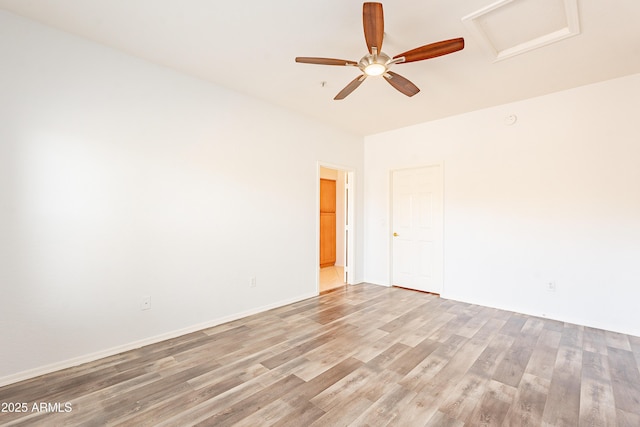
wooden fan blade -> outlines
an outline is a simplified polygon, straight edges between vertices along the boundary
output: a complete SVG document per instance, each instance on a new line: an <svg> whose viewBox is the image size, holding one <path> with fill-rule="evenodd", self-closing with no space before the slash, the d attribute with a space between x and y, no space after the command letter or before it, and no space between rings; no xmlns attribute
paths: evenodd
<svg viewBox="0 0 640 427"><path fill-rule="evenodd" d="M402 63L413 62L432 58L452 53L464 49L464 38L455 38L457 39L446 40L426 45L403 53L395 56L394 59L403 57L406 59Z"/></svg>
<svg viewBox="0 0 640 427"><path fill-rule="evenodd" d="M390 84L396 89L407 96L410 97L418 93L420 89L407 79L389 70L384 76L386 81Z"/></svg>
<svg viewBox="0 0 640 427"><path fill-rule="evenodd" d="M334 100L341 100L345 98L350 94L365 80L367 76L363 74L352 81L341 91L335 96Z"/></svg>
<svg viewBox="0 0 640 427"><path fill-rule="evenodd" d="M377 53L381 53L384 34L384 28L383 7L381 3L369 2L365 2L363 5L363 23L365 38L369 53L373 54L373 49L375 46Z"/></svg>
<svg viewBox="0 0 640 427"><path fill-rule="evenodd" d="M309 57L296 57L295 61L299 63L303 63L323 65L349 66L353 66L357 65L357 62L348 60L327 58Z"/></svg>

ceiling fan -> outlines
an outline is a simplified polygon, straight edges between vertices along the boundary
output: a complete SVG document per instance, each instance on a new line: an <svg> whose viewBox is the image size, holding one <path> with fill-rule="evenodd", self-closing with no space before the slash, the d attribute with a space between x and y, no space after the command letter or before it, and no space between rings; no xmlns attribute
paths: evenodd
<svg viewBox="0 0 640 427"><path fill-rule="evenodd" d="M420 89L407 79L389 70L392 65L424 60L456 52L464 48L464 38L459 38L428 44L391 57L381 50L384 34L384 28L383 7L381 3L371 2L364 2L363 7L363 23L365 38L369 53L361 58L359 62L339 59L311 57L296 57L295 62L324 65L349 66L356 66L364 73L351 82L335 96L334 100L342 100L355 90L367 77L382 75L386 81L403 94L410 97L418 93Z"/></svg>

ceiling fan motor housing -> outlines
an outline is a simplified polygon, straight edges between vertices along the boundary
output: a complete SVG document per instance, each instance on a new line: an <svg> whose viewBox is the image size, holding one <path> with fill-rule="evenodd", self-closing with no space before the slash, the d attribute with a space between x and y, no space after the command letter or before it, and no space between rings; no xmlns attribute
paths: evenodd
<svg viewBox="0 0 640 427"><path fill-rule="evenodd" d="M358 66L366 75L371 76L376 76L384 74L387 71L391 61L391 57L382 52L378 54L370 54L366 55L359 61Z"/></svg>

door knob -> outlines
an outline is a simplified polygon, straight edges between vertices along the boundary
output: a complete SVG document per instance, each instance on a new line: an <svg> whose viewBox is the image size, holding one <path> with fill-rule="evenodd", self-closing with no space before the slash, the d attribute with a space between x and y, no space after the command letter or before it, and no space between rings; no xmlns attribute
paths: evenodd
<svg viewBox="0 0 640 427"><path fill-rule="evenodd" d="M393 234L394 238L395 237L399 236L399 234L395 232Z"/></svg>

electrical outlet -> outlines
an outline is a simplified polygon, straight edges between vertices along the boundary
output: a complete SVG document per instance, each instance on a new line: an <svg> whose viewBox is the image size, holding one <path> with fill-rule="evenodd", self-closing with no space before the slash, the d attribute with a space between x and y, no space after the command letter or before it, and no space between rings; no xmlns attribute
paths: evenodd
<svg viewBox="0 0 640 427"><path fill-rule="evenodd" d="M143 296L141 302L141 310L148 310L151 308L150 301L150 296Z"/></svg>
<svg viewBox="0 0 640 427"><path fill-rule="evenodd" d="M547 291L551 292L555 292L556 290L556 283L554 282L547 282L546 287Z"/></svg>
<svg viewBox="0 0 640 427"><path fill-rule="evenodd" d="M254 276L250 278L249 283L249 287L251 288L255 288L256 286L256 277Z"/></svg>

